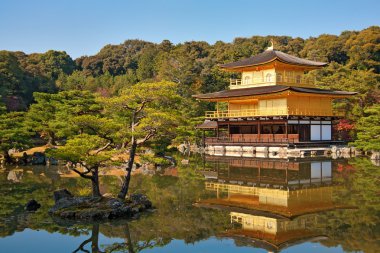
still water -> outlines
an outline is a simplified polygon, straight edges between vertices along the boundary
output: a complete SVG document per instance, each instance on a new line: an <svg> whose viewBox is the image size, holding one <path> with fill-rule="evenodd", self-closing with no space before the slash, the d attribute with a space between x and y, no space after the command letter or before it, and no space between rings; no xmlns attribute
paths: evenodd
<svg viewBox="0 0 380 253"><path fill-rule="evenodd" d="M152 171L141 171L133 176L131 191L148 194L156 209L134 220L118 220L100 223L76 223L54 219L46 213L53 204L52 193L55 189L65 188L78 195L90 194L86 180L75 177L60 166L7 167L0 170L0 252L221 252L380 252L380 205L379 198L380 168L373 165L367 158L335 159L322 157L297 159L277 159L210 157L193 156L184 158L178 155L176 160L189 159L189 164ZM116 175L103 175L101 179L103 193L117 193L122 180ZM42 206L37 212L29 213L24 211L23 207L29 199L36 199Z"/></svg>

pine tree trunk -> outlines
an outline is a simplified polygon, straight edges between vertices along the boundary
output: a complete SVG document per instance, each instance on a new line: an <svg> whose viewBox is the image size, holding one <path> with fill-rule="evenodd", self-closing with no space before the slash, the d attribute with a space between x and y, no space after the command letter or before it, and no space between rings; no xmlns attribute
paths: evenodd
<svg viewBox="0 0 380 253"><path fill-rule="evenodd" d="M126 169L127 173L127 174L124 181L120 191L118 195L118 198L123 199L125 199L129 189L129 185L130 181L132 168L134 163L135 153L136 155L137 143L137 142L133 137L132 144L129 154L129 157Z"/></svg>
<svg viewBox="0 0 380 253"><path fill-rule="evenodd" d="M97 223L93 224L92 231L91 240L92 244L91 246L92 252L96 253L101 252L99 248L99 224L95 224Z"/></svg>
<svg viewBox="0 0 380 253"><path fill-rule="evenodd" d="M56 145L55 136L56 135L52 132L49 132L48 135L48 141L47 145L50 146Z"/></svg>
<svg viewBox="0 0 380 253"><path fill-rule="evenodd" d="M131 253L135 253L133 246L133 243L131 237L128 223L126 223L125 226L124 234L124 238L128 239L127 240L128 248L128 252Z"/></svg>
<svg viewBox="0 0 380 253"><path fill-rule="evenodd" d="M121 148L123 149L127 147L128 143L128 141L124 141L122 144Z"/></svg>
<svg viewBox="0 0 380 253"><path fill-rule="evenodd" d="M92 196L95 197L101 197L100 189L99 184L99 178L98 167L95 167L92 173L92 180L91 178L92 184Z"/></svg>

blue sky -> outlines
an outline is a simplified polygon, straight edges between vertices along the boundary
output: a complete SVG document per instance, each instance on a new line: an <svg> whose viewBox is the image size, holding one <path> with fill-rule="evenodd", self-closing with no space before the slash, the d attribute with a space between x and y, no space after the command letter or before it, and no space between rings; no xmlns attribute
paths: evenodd
<svg viewBox="0 0 380 253"><path fill-rule="evenodd" d="M339 34L345 30L359 30L374 25L380 25L380 0L374 0L317 0L313 1L279 0L140 0L133 1L122 0L0 0L0 50L23 51L28 53L35 52L44 52L50 49L61 50L65 51L75 58L84 55L92 55L96 53L106 44L119 44L128 39L141 39L154 42L160 42L166 38L175 43L194 40L200 40L212 43L219 40L230 42L236 37L249 37L255 35L287 35L306 38L326 33L333 34Z"/></svg>

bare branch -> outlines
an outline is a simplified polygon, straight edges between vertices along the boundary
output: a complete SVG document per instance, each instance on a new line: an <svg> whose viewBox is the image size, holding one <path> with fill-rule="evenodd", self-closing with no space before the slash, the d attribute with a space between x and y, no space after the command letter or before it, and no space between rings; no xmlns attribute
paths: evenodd
<svg viewBox="0 0 380 253"><path fill-rule="evenodd" d="M144 143L150 139L155 136L156 132L156 129L151 129L153 130L150 130L148 134L142 139L137 140L137 144L141 144Z"/></svg>
<svg viewBox="0 0 380 253"><path fill-rule="evenodd" d="M136 115L137 114L144 109L145 105L153 100L144 100L141 105L136 111Z"/></svg>
<svg viewBox="0 0 380 253"><path fill-rule="evenodd" d="M109 141L106 145L94 151L94 153L95 155L104 150L108 148L112 143L112 141Z"/></svg>
<svg viewBox="0 0 380 253"><path fill-rule="evenodd" d="M141 122L138 122L134 123L132 127L133 127L133 128L138 126L140 123Z"/></svg>

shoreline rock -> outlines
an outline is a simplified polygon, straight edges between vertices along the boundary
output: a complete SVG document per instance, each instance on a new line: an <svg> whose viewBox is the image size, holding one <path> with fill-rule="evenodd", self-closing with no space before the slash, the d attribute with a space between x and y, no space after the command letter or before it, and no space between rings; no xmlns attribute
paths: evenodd
<svg viewBox="0 0 380 253"><path fill-rule="evenodd" d="M121 218L131 218L139 213L152 208L152 204L146 196L142 194L132 194L129 199L123 200L125 201L116 198L106 197L75 197L68 191L65 189L54 192L55 204L49 211L49 214L65 219L80 220L103 220Z"/></svg>

